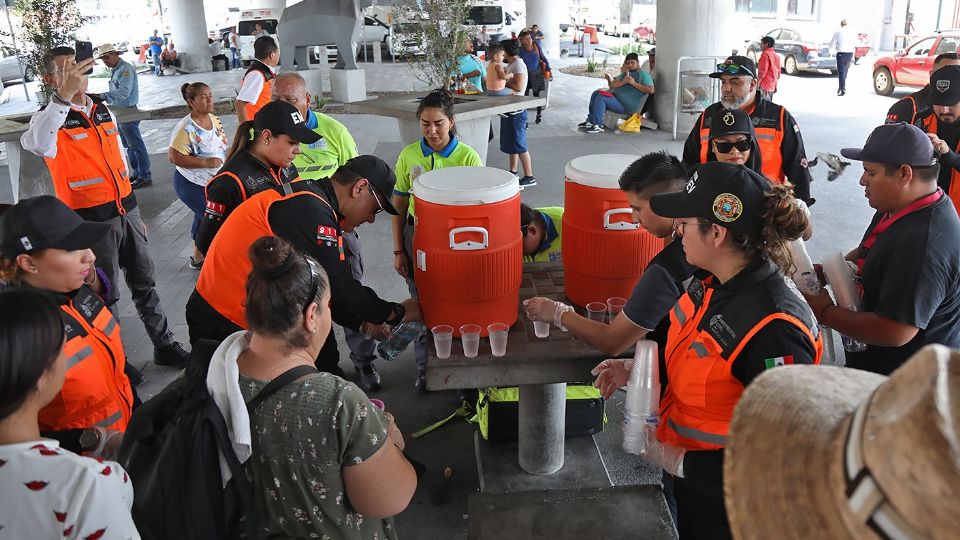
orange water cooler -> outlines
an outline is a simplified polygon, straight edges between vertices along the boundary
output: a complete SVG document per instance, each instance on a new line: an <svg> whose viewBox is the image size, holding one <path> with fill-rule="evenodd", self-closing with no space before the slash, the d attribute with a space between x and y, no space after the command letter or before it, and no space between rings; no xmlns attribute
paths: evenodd
<svg viewBox="0 0 960 540"><path fill-rule="evenodd" d="M638 156L611 154L579 156L565 166L565 207L562 223L562 247L566 295L573 303L582 307L593 301L604 302L611 297L628 298L650 260L662 249L664 242L634 223L625 194L620 190L618 181L621 174Z"/></svg>
<svg viewBox="0 0 960 540"><path fill-rule="evenodd" d="M523 265L519 186L515 176L504 170L484 167L450 167L424 173L414 181L413 192L416 213L415 230L413 240L414 274L425 323L429 327L442 324L451 325L458 337L460 325L474 323L480 325L485 337L488 324L497 323L513 324L518 316L519 291Z"/></svg>

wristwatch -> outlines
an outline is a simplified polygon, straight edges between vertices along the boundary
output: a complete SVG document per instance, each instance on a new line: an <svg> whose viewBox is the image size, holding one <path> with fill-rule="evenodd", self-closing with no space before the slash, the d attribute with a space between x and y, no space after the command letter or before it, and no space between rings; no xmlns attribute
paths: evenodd
<svg viewBox="0 0 960 540"><path fill-rule="evenodd" d="M385 323L391 326L395 326L401 323L405 315L406 311L405 307L401 304L397 303L393 303L392 312L391 317L386 320L385 319Z"/></svg>
<svg viewBox="0 0 960 540"><path fill-rule="evenodd" d="M51 97L52 101L61 105L68 106L68 107L72 106L70 102L66 100L61 97L56 93L53 93Z"/></svg>
<svg viewBox="0 0 960 540"><path fill-rule="evenodd" d="M94 429L84 429L79 438L79 442L83 450L90 450L96 448L100 442L100 435L98 431Z"/></svg>

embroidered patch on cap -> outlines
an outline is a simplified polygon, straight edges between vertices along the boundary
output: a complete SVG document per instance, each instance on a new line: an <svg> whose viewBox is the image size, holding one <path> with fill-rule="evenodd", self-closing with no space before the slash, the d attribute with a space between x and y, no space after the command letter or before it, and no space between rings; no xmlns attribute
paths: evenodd
<svg viewBox="0 0 960 540"><path fill-rule="evenodd" d="M731 112L727 112L722 118L722 120L727 126L731 126L735 123L735 119L733 114Z"/></svg>
<svg viewBox="0 0 960 540"><path fill-rule="evenodd" d="M722 193L716 197L713 203L713 212L716 217L723 222L727 223L735 221L742 215L743 209L741 200L736 196L730 193Z"/></svg>
<svg viewBox="0 0 960 540"><path fill-rule="evenodd" d="M22 245L25 250L32 250L33 248L32 244L28 237L25 236L20 238L20 241Z"/></svg>
<svg viewBox="0 0 960 540"><path fill-rule="evenodd" d="M950 89L950 80L941 79L936 81L936 88L939 92L943 93Z"/></svg>

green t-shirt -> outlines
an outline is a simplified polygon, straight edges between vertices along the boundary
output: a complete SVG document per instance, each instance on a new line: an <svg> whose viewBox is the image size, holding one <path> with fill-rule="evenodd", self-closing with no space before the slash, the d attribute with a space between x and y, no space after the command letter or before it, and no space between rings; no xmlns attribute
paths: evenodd
<svg viewBox="0 0 960 540"><path fill-rule="evenodd" d="M561 251L562 243L562 219L564 208L560 207L544 207L534 209L545 215L545 219L547 226L546 234L543 242L536 253L531 256L525 254L524 259L525 262L554 262L563 260Z"/></svg>
<svg viewBox="0 0 960 540"><path fill-rule="evenodd" d="M380 519L366 518L353 510L346 495L341 469L366 461L389 441L387 430L388 423L382 413L355 384L327 373L319 373L294 381L264 401L251 415L252 455L243 466L253 485L261 538L280 538L393 539L397 537L392 518ZM240 374L239 383L244 400L248 402L268 384Z"/></svg>
<svg viewBox="0 0 960 540"><path fill-rule="evenodd" d="M462 166L483 166L479 156L476 151L464 143L460 142L456 137L452 137L450 142L441 152L434 152L424 140L406 146L400 153L395 169L397 180L394 191L395 194L410 197L413 183L422 173L440 168ZM412 196L409 201L408 214L415 217L414 202Z"/></svg>
<svg viewBox="0 0 960 540"><path fill-rule="evenodd" d="M630 85L624 85L610 90L622 105L627 113L639 112L641 105L640 100L646 94ZM637 82L643 85L650 86L654 85L653 79L649 73L639 70L629 72L629 75ZM625 75L621 74L614 79L618 81L622 81Z"/></svg>
<svg viewBox="0 0 960 540"><path fill-rule="evenodd" d="M301 178L312 180L327 178L333 174L338 167L350 159L358 155L356 143L346 127L340 122L325 114L308 111L306 126L321 135L321 139L311 144L301 144L301 153L297 155L293 162L297 169Z"/></svg>

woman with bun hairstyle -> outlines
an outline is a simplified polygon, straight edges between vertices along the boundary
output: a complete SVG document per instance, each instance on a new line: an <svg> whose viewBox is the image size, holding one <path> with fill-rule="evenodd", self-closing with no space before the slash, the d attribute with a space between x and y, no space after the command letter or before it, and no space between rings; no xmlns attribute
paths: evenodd
<svg viewBox="0 0 960 540"><path fill-rule="evenodd" d="M214 103L212 91L204 82L184 83L181 87L181 93L190 110L190 114L181 119L172 131L168 152L168 160L176 166L173 183L178 197L194 214L191 230L191 238L195 239L206 205L205 186L216 174L225 161L228 140L220 120L214 113ZM204 256L194 245L194 251L190 261L191 268L200 269Z"/></svg>
<svg viewBox="0 0 960 540"><path fill-rule="evenodd" d="M787 277L793 263L787 243L800 237L807 225L806 215L796 205L789 187L770 184L764 177L743 166L714 162L703 164L681 192L656 195L650 199L651 209L660 216L673 218L688 262L711 275L693 281L672 309L665 353L667 382L660 405L659 425L649 431L645 459L673 475L680 538L730 538L730 532L724 507L722 469L725 440L735 406L747 385L765 370L792 364L818 364L821 356L821 340L814 314ZM629 366L623 361L606 361L598 366L597 386L608 396L627 382Z"/></svg>
<svg viewBox="0 0 960 540"><path fill-rule="evenodd" d="M0 280L9 288L23 288L43 292L59 307L62 323L66 329L64 352L67 367L62 389L47 400L39 411L39 426L45 437L57 439L61 447L77 453L83 452L110 458L118 448L132 411L134 395L124 370L126 358L118 322L106 306L113 295L103 271L95 267L96 258L90 248L102 239L110 229L110 224L86 221L54 196L42 196L23 200L6 210L0 219Z"/></svg>
<svg viewBox="0 0 960 540"><path fill-rule="evenodd" d="M392 517L406 508L417 486L416 472L403 453L404 440L391 414L379 410L356 385L337 376L313 371L314 361L332 328L330 283L322 266L279 237L264 236L253 242L248 253L253 266L246 283L246 314L250 330L236 332L225 339L212 357L206 382L236 441L247 441L247 456L240 456L253 485L262 538L304 538L318 536L349 539L396 538ZM247 415L247 405L271 380L298 366L307 373L266 398Z"/></svg>
<svg viewBox="0 0 960 540"><path fill-rule="evenodd" d="M64 342L70 340L71 329L65 326L61 310L48 294L28 287L15 287L0 291L0 501L0 525L4 538L62 538L66 539L99 538L108 530L107 538L140 538L129 513L133 499L132 482L118 463L79 456L61 447L58 442L44 437L40 418L50 404L63 397L62 386L71 379L68 355L64 351Z"/></svg>
<svg viewBox="0 0 960 540"><path fill-rule="evenodd" d="M394 267L398 274L405 279L411 294L415 298L419 297L413 280L412 245L415 215L414 203L410 196L414 181L425 172L447 167L466 166L484 166L477 152L457 138L453 107L453 95L445 89L434 89L421 100L416 113L422 132L422 139L405 147L401 152L395 167L397 180L392 199L393 205L401 214L393 219ZM426 361L425 336L415 342L415 355L418 372L415 388L417 392L426 392L425 377Z"/></svg>

